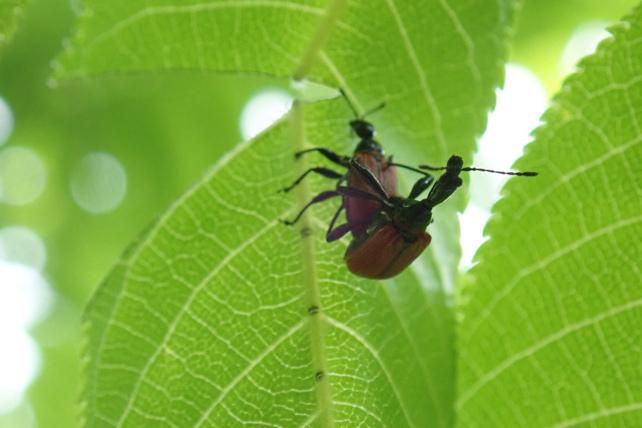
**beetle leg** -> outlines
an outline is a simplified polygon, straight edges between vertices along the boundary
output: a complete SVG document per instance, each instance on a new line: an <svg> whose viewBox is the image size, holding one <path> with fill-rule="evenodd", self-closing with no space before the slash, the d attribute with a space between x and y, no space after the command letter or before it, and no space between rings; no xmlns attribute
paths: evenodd
<svg viewBox="0 0 642 428"><path fill-rule="evenodd" d="M389 208L393 208L393 204L389 201L388 197L384 198L375 194L357 189L349 187L338 186L336 189L336 192L346 197L352 197L360 199L373 200L379 202L383 205Z"/></svg>
<svg viewBox="0 0 642 428"><path fill-rule="evenodd" d="M307 170L289 186L279 190L279 192L289 192L299 184L309 173L313 172L323 176L327 178L334 179L341 179L344 175L328 168L322 167L314 167Z"/></svg>
<svg viewBox="0 0 642 428"><path fill-rule="evenodd" d="M427 197L424 201L431 208L441 203L451 196L456 190L456 189L462 185L462 180L459 176L447 171L434 183Z"/></svg>
<svg viewBox="0 0 642 428"><path fill-rule="evenodd" d="M357 161L355 159L351 159L350 166L363 178L378 195L380 199L389 200L389 195L387 194L379 180L373 175L371 171L362 165ZM367 192L363 192L368 194L373 195Z"/></svg>
<svg viewBox="0 0 642 428"><path fill-rule="evenodd" d="M315 151L318 152L333 163L346 167L348 167L350 162L350 157L340 155L327 148L316 147L318 148L313 148L295 152L295 158L298 159L304 154Z"/></svg>
<svg viewBox="0 0 642 428"><path fill-rule="evenodd" d="M326 235L326 242L333 242L341 238L346 234L352 230L352 225L345 223L339 226L331 230L330 229Z"/></svg>
<svg viewBox="0 0 642 428"><path fill-rule="evenodd" d="M322 202L333 197L340 196L338 195L342 194L335 190L331 191L325 191L316 196L301 209L297 215L293 220L281 220L282 223L289 226L295 225L304 213L311 205Z"/></svg>
<svg viewBox="0 0 642 428"><path fill-rule="evenodd" d="M351 226L347 223L339 226L335 228L334 225L338 217L345 207L345 204L342 202L341 206L337 210L334 215L327 230L326 235L326 241L331 242L335 241L339 239L351 230Z"/></svg>
<svg viewBox="0 0 642 428"><path fill-rule="evenodd" d="M429 174L424 177L420 178L414 185L407 199L415 199L422 193L427 189L428 189L434 180L435 179Z"/></svg>

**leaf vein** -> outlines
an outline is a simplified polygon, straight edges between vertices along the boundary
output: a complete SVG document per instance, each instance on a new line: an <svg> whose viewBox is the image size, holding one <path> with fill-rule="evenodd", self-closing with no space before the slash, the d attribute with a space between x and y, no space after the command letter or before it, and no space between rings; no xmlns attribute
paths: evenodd
<svg viewBox="0 0 642 428"><path fill-rule="evenodd" d="M189 14L220 9L237 9L257 7L276 8L288 9L300 12L314 15L323 16L325 11L322 9L300 4L294 2L270 0L235 0L231 1L221 1L188 5L170 5L146 7L131 15L117 23L113 27L99 35L88 45L87 52L89 52L97 46L113 37L147 17L174 14Z"/></svg>
<svg viewBox="0 0 642 428"><path fill-rule="evenodd" d="M344 332L353 338L365 348L372 356L381 368L387 379L397 399L399 405L406 420L408 426L414 427L415 426L410 416L406 405L394 380L394 378L389 371L384 362L379 355L379 352L363 337L355 330L339 321L327 315L324 315L324 319L328 322L328 324Z"/></svg>
<svg viewBox="0 0 642 428"><path fill-rule="evenodd" d="M271 344L260 354L248 364L242 372L227 385L223 389L218 397L204 413L194 426L197 427L201 426L207 419L211 413L225 398L253 369L284 342L291 337L295 335L298 331L302 329L305 324L304 320L300 320L299 322L289 329L286 333Z"/></svg>
<svg viewBox="0 0 642 428"><path fill-rule="evenodd" d="M273 220L246 240L217 264L209 274L198 284L194 287L187 300L181 307L181 310L177 313L157 349L144 366L138 379L134 385L130 397L121 417L118 425L122 426L138 394L141 382L153 365L160 353L165 347L174 333L180 321L196 297L215 275L223 269L227 264L231 260L276 225L279 224L277 220Z"/></svg>
<svg viewBox="0 0 642 428"><path fill-rule="evenodd" d="M441 150L442 157L447 156L447 145L442 123L442 118L435 99L428 84L426 76L421 65L415 49L401 17L395 5L393 0L385 0L396 23L403 41L406 51L414 68L420 84L424 98L426 101L435 123L436 136Z"/></svg>
<svg viewBox="0 0 642 428"><path fill-rule="evenodd" d="M519 284L519 281L544 268L550 264L569 254L571 254L583 246L603 236L608 235L620 229L634 225L642 222L642 216L637 216L631 218L625 219L594 231L574 241L546 257L531 265L522 269L498 292L494 294L493 298L484 308L481 314L469 328L466 339L470 339L487 318L491 315L496 306L511 293L514 288Z"/></svg>
<svg viewBox="0 0 642 428"><path fill-rule="evenodd" d="M600 409L599 411L582 415L574 418L559 422L551 427L556 428L566 428L581 424L582 423L591 422L606 417L632 412L641 411L642 409L642 402L635 402L627 405Z"/></svg>
<svg viewBox="0 0 642 428"><path fill-rule="evenodd" d="M530 357L539 351L562 339L570 334L599 323L609 318L642 306L642 299L638 299L610 309L597 314L591 317L569 325L558 331L542 339L525 349L512 355L481 376L477 382L460 394L460 398L457 400L456 407L459 410L484 387L489 384L502 373L521 360Z"/></svg>

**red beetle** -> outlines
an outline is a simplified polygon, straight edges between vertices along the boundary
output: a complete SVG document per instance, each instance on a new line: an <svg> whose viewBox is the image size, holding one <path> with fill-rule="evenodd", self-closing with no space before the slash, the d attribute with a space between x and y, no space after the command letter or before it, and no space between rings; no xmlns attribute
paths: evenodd
<svg viewBox="0 0 642 428"><path fill-rule="evenodd" d="M449 159L446 167L419 166L426 170L446 170L433 185L425 199L417 201L416 197L429 187L433 180L426 177L419 179L412 189L408 198L389 197L385 190L369 170L353 160L351 166L354 171L362 176L371 188L371 192L357 193L350 189L342 191L354 198L372 199L377 198L382 208L370 224L366 234L353 239L344 256L348 269L356 275L368 278L379 279L389 278L397 275L417 258L431 242L431 237L425 230L432 221L432 208L446 200L463 183L459 176L462 171L483 171L510 175L535 176L535 172L504 172L463 166L462 157L453 155Z"/></svg>
<svg viewBox="0 0 642 428"><path fill-rule="evenodd" d="M343 174L324 167L314 167L307 170L289 186L281 190L287 192L298 185L308 174L313 172L328 178L337 180L337 186L335 190L322 192L305 205L294 219L290 221L282 221L287 225L294 225L311 205L322 202L333 197L342 196L342 203L334 215L327 232L325 239L329 242L335 241L350 231L355 238L365 235L368 227L374 218L381 210L381 202L377 199L368 199L360 197L352 197L339 190L343 182L347 181L347 187L356 191L371 193L372 186L365 181L361 174L355 173L351 165L353 161L367 169L376 180L387 196L397 196L397 179L395 167L405 168L419 173L425 176L430 176L423 171L401 164L393 163L391 157L386 158L382 146L374 139L375 131L374 126L362 118L384 107L383 103L363 115L349 122L351 129L361 139L352 156L342 156L326 148L312 148L295 153L295 157L299 159L304 153L318 152L332 162L348 169ZM333 227L344 207L346 211L347 223ZM357 117L356 110L343 91L340 91Z"/></svg>

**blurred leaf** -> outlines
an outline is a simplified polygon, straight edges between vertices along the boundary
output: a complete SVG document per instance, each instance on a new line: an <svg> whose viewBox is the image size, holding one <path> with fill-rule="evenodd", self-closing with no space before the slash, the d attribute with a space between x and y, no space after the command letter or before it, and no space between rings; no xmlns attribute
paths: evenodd
<svg viewBox="0 0 642 428"><path fill-rule="evenodd" d="M294 178L290 145L283 124L228 156L201 182L176 203L127 254L97 294L88 313L90 344L86 415L91 426L123 423L134 426L163 420L183 427L206 423L226 425L248 422L293 425L325 418L332 408L335 423L397 426L452 425L453 373L452 324L447 291L453 289L459 252L455 210L463 205L463 196L435 211L434 242L425 258L405 274L383 285L349 276L341 260L346 243L329 246L319 240L333 207L314 211L315 248L302 251L297 233L279 225L278 219L295 212L291 199L274 192ZM350 2L347 9L334 30L308 77L317 82L344 88L362 111L384 100L388 107L373 118L383 142L399 158L442 164L453 151L470 159L476 136L483 130L488 109L494 104L494 89L502 80L506 35L513 18L514 1L448 4L437 0L418 3L384 1L377 5ZM285 77L291 75L316 44L315 29L326 12L321 2L263 2L229 1L151 6L133 1L89 2L72 43L61 59L56 77L75 78L96 74L184 69L264 73ZM349 153L354 145L346 125L351 115L341 98L305 108L306 141ZM306 318L307 293L318 288L322 316ZM322 369L327 375L316 383L315 372Z"/></svg>
<svg viewBox="0 0 642 428"><path fill-rule="evenodd" d="M15 118L15 130L2 149L19 146L31 149L43 162L47 171L47 182L43 194L31 204L20 206L0 205L0 227L16 224L33 229L44 241L47 251L46 277L56 294L54 313L39 326L35 334L42 355L42 366L26 397L39 426L49 428L70 428L77 425L80 371L80 314L96 285L104 277L123 248L150 219L157 215L209 166L241 138L238 118L242 107L252 94L266 86L283 86L278 80L245 76L200 75L175 73L162 76L123 76L119 79L72 82L53 90L47 87L51 59L61 48L63 38L71 26L72 18L68 0L36 0L31 2L20 22L20 30L10 44L3 50L0 65L0 94L7 102ZM82 210L71 197L69 181L76 165L86 154L97 151L107 152L116 157L127 170L127 196L114 212L95 215ZM9 426L29 426L8 420ZM0 425L5 423L5 415L0 415Z"/></svg>
<svg viewBox="0 0 642 428"><path fill-rule="evenodd" d="M561 58L566 45L579 26L589 23L603 23L605 28L608 24L616 21L639 2L636 0L611 0L607 2L600 0L567 0L563 1L553 0L526 0L521 7L514 37L512 41L511 60L526 66L537 74L551 94L558 91L562 81L566 76L561 67Z"/></svg>
<svg viewBox="0 0 642 428"><path fill-rule="evenodd" d="M0 48L12 37L16 29L18 19L28 0L0 0Z"/></svg>
<svg viewBox="0 0 642 428"><path fill-rule="evenodd" d="M568 80L544 117L545 125L536 131L536 139L519 165L541 171L538 180L514 180L506 187L507 197L498 204L488 231L492 238L479 252L480 265L474 270L476 284L466 287L462 295L458 374L458 421L461 426L638 426L642 417L642 375L640 369L642 298L640 259L642 252L642 201L639 166L642 162L642 33L642 7L611 30L614 38L602 43L597 53L580 62L579 71Z"/></svg>

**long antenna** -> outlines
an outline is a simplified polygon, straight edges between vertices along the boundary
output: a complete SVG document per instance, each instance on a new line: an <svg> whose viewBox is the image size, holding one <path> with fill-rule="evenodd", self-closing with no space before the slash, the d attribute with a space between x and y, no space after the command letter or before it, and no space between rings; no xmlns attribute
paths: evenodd
<svg viewBox="0 0 642 428"><path fill-rule="evenodd" d="M479 168L471 167L466 167L461 169L463 170L461 171L475 171L488 172L498 174L518 176L536 176L539 174L536 172L528 171L518 172L514 172L500 171L488 169Z"/></svg>
<svg viewBox="0 0 642 428"><path fill-rule="evenodd" d="M488 172L498 174L518 176L536 176L539 174L536 172L529 171L519 172L511 172L494 170L481 168L471 167L465 167L458 170L467 172L471 171ZM456 168L442 167L435 167L427 165L419 165L418 168L426 170L436 171L443 170L454 169Z"/></svg>
<svg viewBox="0 0 642 428"><path fill-rule="evenodd" d="M346 101L350 108L353 112L356 118L359 118L359 114L358 114L357 110L343 89L344 88L340 88L339 90L341 94Z"/></svg>
<svg viewBox="0 0 642 428"><path fill-rule="evenodd" d="M363 114L361 118L365 118L365 117L370 115L382 109L386 106L386 102L383 102Z"/></svg>
<svg viewBox="0 0 642 428"><path fill-rule="evenodd" d="M363 119L367 116L376 112L384 108L387 103L383 102L371 109L367 111L362 115L359 115L357 110L355 106L342 88L339 89L341 94L346 101L352 111L357 119Z"/></svg>

